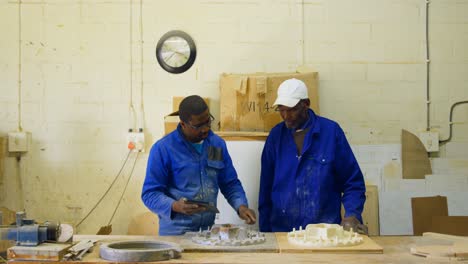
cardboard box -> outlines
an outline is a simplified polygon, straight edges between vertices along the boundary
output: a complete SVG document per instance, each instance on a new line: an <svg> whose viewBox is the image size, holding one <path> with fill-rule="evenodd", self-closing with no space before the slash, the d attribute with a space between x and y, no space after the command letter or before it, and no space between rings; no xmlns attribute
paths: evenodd
<svg viewBox="0 0 468 264"><path fill-rule="evenodd" d="M412 213L413 223L413 235L421 235L425 232L433 232L432 227L432 218L436 216L448 216L448 210L447 197L443 196L436 196L432 197L415 197L411 198Z"/></svg>
<svg viewBox="0 0 468 264"><path fill-rule="evenodd" d="M172 113L169 114L164 117L164 135L166 135L176 129L180 121L178 113L178 111L180 103L185 97L173 97L172 102ZM210 99L205 97L202 99L204 99L208 106L210 106Z"/></svg>
<svg viewBox="0 0 468 264"><path fill-rule="evenodd" d="M308 92L311 103L311 107L317 114L319 113L318 98L318 72L310 72L306 73L267 73L245 74L222 74L220 77L220 131L268 131L282 120L278 112L276 112L273 104L277 96L277 90L280 84L284 81L291 78L296 78L304 81L308 88Z"/></svg>
<svg viewBox="0 0 468 264"><path fill-rule="evenodd" d="M180 121L179 116L177 112L174 112L164 117L164 135L166 135L175 130L177 127Z"/></svg>

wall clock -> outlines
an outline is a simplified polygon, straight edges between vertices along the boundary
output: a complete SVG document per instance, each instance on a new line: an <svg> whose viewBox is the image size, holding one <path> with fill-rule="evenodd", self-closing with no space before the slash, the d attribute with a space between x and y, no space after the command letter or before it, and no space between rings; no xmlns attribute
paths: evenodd
<svg viewBox="0 0 468 264"><path fill-rule="evenodd" d="M192 38L186 33L182 31L178 30L174 30L168 32L161 37L157 44L156 49L156 57L158 62L162 68L168 72L176 74L182 73L188 70L192 66L195 61L196 55L196 47L194 42Z"/></svg>

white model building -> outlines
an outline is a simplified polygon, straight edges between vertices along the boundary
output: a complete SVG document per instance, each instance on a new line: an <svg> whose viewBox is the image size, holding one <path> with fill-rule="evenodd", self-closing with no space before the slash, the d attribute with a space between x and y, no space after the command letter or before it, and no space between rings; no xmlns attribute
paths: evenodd
<svg viewBox="0 0 468 264"><path fill-rule="evenodd" d="M305 230L302 230L302 227L298 230L293 229L293 231L288 233L287 237L289 242L290 243L302 246L319 247L328 247L347 246L351 246L359 244L363 242L363 237L358 234L351 229L350 231L345 231L342 226L335 224L330 224L323 223L319 224L311 224L307 225Z"/></svg>
<svg viewBox="0 0 468 264"><path fill-rule="evenodd" d="M257 244L264 243L266 239L264 234L259 232L248 229L244 227L230 224L223 224L221 225L214 225L211 229L193 234L188 233L186 234L192 236L192 241L198 244L214 246L241 246Z"/></svg>

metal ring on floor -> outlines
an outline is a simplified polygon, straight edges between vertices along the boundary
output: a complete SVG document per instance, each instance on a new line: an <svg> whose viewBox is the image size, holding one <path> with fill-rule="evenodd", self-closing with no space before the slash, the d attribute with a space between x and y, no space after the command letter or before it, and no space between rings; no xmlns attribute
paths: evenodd
<svg viewBox="0 0 468 264"><path fill-rule="evenodd" d="M104 244L100 246L100 257L105 260L121 262L145 262L166 260L180 257L183 250L178 244L174 243L159 241L143 240L145 241L123 241Z"/></svg>

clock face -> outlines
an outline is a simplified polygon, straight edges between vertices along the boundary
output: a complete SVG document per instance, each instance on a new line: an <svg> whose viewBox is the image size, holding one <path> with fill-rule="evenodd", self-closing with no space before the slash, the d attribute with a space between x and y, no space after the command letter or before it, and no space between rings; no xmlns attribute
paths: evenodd
<svg viewBox="0 0 468 264"><path fill-rule="evenodd" d="M190 54L190 49L189 45L186 40L180 37L175 36L168 39L163 43L161 54L163 59L166 64L172 67L177 68L183 65L188 61Z"/></svg>
<svg viewBox="0 0 468 264"><path fill-rule="evenodd" d="M187 33L180 31L170 31L161 37L157 45L156 50L156 56L158 61L162 68L171 73L181 73L187 71L193 64L195 60L196 54L196 49L195 44L191 37Z"/></svg>

